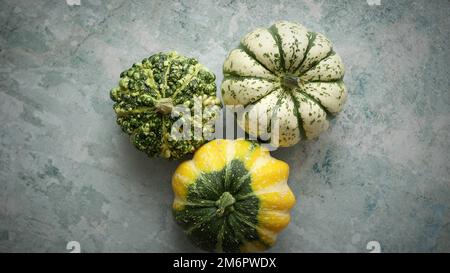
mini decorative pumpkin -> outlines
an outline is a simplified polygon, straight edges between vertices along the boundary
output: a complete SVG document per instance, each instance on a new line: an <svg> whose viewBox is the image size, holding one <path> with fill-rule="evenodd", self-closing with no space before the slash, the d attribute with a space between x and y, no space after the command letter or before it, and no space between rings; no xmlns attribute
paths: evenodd
<svg viewBox="0 0 450 273"><path fill-rule="evenodd" d="M283 146L291 146L295 144L301 139L310 139L316 137L330 126L327 118L338 113L342 108L347 96L346 88L343 83L344 71L344 66L340 57L334 52L331 42L322 34L309 31L300 24L284 21L276 23L269 28L259 28L245 35L242 39L239 47L231 51L223 65L224 79L221 87L223 99L226 105L239 105L246 106L253 105L250 111L242 113L238 122L241 127L249 134L260 137L271 130L271 118L276 116L279 120L279 143L274 143ZM253 116L257 116L254 121L248 119ZM250 126L253 122L258 126Z"/></svg>
<svg viewBox="0 0 450 273"><path fill-rule="evenodd" d="M179 158L186 154L191 153L206 141L204 135L214 133L214 123L210 120L215 119L221 104L216 95L215 75L206 68L195 59L182 56L175 52L155 54L135 64L127 70L121 73L119 86L111 90L110 94L111 98L115 103L113 107L117 115L117 122L121 127L123 131L130 135L131 142L140 150L145 152L150 156L160 156L173 159ZM196 136L176 139L170 130L174 130L173 124L181 118L188 119L193 128L182 128L190 133L201 130ZM171 115L173 110L176 105L181 105L191 110L192 115ZM194 116L194 107L200 110L201 115Z"/></svg>
<svg viewBox="0 0 450 273"><path fill-rule="evenodd" d="M287 184L289 167L285 162L272 158L267 150L256 143L241 140L214 140L204 145L197 151L192 159L181 164L177 169L172 179L172 185L175 196L173 204L173 212L176 222L181 226L196 245L208 251L227 252L242 252L261 251L273 245L279 232L287 226L290 220L289 211L295 203L295 198Z"/></svg>

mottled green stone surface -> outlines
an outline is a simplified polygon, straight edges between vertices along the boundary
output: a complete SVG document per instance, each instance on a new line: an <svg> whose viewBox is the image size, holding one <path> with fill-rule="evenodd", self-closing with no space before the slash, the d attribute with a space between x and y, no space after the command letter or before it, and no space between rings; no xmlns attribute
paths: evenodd
<svg viewBox="0 0 450 273"><path fill-rule="evenodd" d="M294 20L329 37L346 65L345 83L348 88L349 98L342 113L332 121L331 128L317 139L273 152L274 156L288 162L291 167L290 184L299 201L292 211L292 221L271 251L281 252L338 251L366 252L367 241L377 240L383 251L450 251L450 93L449 72L450 2L445 0L425 1L389 1L385 0L319 1L115 1L81 0L81 5L70 6L64 1L12 1L0 0L0 251L66 252L67 241L79 241L83 252L149 252L200 251L193 247L172 218L170 178L178 163L148 157L134 148L116 123L108 91L117 84L120 73L134 63L157 52L173 50L196 58L216 74L218 87L222 79L221 68L226 55L244 34L258 26L267 26L279 19Z"/></svg>

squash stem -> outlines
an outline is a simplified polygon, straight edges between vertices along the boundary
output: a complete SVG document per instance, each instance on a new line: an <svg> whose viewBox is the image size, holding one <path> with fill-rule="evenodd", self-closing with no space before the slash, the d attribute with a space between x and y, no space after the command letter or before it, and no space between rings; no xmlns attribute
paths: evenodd
<svg viewBox="0 0 450 273"><path fill-rule="evenodd" d="M300 83L300 81L298 77L290 75L283 75L281 78L281 82L282 86L289 89L298 88Z"/></svg>
<svg viewBox="0 0 450 273"><path fill-rule="evenodd" d="M155 101L155 107L156 111L162 114L169 114L172 112L173 106L173 102L171 98L162 98Z"/></svg>
<svg viewBox="0 0 450 273"><path fill-rule="evenodd" d="M217 212L217 213L219 217L223 216L226 210L235 203L236 200L235 199L229 192L224 192L219 199L219 200L216 201L216 206L218 207Z"/></svg>

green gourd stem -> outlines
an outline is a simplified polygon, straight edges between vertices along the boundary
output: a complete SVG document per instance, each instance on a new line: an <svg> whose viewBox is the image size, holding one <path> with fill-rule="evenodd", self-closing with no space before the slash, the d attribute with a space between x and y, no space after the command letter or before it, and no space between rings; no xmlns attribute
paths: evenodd
<svg viewBox="0 0 450 273"><path fill-rule="evenodd" d="M162 114L169 114L172 112L173 106L173 102L171 98L162 98L155 101L155 107L156 111Z"/></svg>
<svg viewBox="0 0 450 273"><path fill-rule="evenodd" d="M217 213L219 217L223 216L226 210L235 203L236 200L235 199L229 192L224 192L219 199L219 200L216 201L216 206L218 207L217 212Z"/></svg>

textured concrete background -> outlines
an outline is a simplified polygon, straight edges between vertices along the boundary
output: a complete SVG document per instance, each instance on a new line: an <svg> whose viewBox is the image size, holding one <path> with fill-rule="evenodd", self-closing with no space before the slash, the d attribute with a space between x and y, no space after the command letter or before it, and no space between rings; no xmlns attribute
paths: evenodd
<svg viewBox="0 0 450 273"><path fill-rule="evenodd" d="M218 75L217 84L221 82L221 66L227 52L235 46L242 35L258 26L267 26L279 19L295 20L328 36L343 59L347 70L345 81L350 92L344 111L333 121L331 128L318 139L274 152L275 156L288 162L291 167L290 183L299 200L292 212L292 221L271 251L282 252L366 252L367 241L377 240L383 251L450 251L450 111L449 74L450 2L445 0L421 1L380 1L380 5L369 5L377 0L327 1L146 1L142 0L124 1L81 0L81 6L70 6L64 1L11 1L0 0L0 251L64 252L68 241L79 240L83 252L138 251L155 252L196 251L172 220L170 178L178 163L149 158L135 149L115 123L109 89L117 84L119 73L133 63L158 51L176 50L184 54L196 57Z"/></svg>

